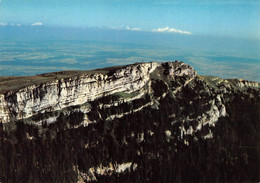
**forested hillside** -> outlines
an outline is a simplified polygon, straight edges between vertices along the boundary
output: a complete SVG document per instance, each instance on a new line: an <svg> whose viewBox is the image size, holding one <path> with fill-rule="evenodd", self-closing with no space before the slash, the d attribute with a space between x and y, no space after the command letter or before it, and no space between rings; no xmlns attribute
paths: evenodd
<svg viewBox="0 0 260 183"><path fill-rule="evenodd" d="M224 80L216 77L202 76L188 72L181 72L191 68L178 62L163 64L150 74L149 80L142 89L131 93L123 92L116 92L79 105L70 106L61 110L38 113L31 117L12 121L8 123L1 123L0 130L0 182L130 182L252 182L259 182L260 175L260 91L258 86L251 86L250 82L237 80ZM56 116L54 123L46 120Z"/></svg>

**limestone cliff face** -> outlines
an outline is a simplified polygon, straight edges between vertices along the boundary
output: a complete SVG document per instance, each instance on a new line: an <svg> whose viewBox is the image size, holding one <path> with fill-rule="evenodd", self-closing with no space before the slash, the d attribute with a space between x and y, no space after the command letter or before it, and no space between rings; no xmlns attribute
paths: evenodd
<svg viewBox="0 0 260 183"><path fill-rule="evenodd" d="M136 96L123 100L133 101L147 94L158 96L160 97L142 106L149 106L156 105L156 100L162 97L165 97L166 93L172 93L177 96L185 87L202 84L201 92L205 92L207 97L207 104L210 108L195 119L200 122L196 128L183 129L184 133L190 134L195 131L201 129L202 125L213 124L222 116L226 116L226 109L222 99L225 93L248 88L259 88L259 83L241 80L233 80L229 81L214 77L198 77L196 71L190 66L181 62L172 62L158 63L152 62L150 63L143 63L135 64L115 69L111 72L107 73L98 72L81 74L67 78L56 79L39 84L34 84L15 90L4 92L0 95L0 123L7 123L13 121L28 118L41 113L56 111L72 106L82 105L83 104L111 94L123 92L127 94L138 93ZM54 122L58 116L49 118L44 120L48 122ZM156 86L152 89L154 81L162 82L164 84ZM180 118L184 121L190 120L188 114ZM91 109L85 107L81 107L81 111L85 113ZM218 88L218 92L210 91L213 86ZM111 115L106 119L114 119L116 115ZM85 122L91 122L86 115ZM130 111L118 115L122 117ZM139 111L143 107L134 110ZM143 88L147 85L147 89ZM111 104L105 104L108 106ZM195 100L196 98L191 99Z"/></svg>
<svg viewBox="0 0 260 183"><path fill-rule="evenodd" d="M23 88L16 91L11 91L0 95L0 122L5 123L9 122L11 118L20 119L30 117L40 112L43 113L49 111L59 110L69 106L80 105L89 101L92 101L102 96L104 96L118 92L123 92L130 93L141 89L146 84L149 79L149 74L154 71L159 64L157 63L146 63L142 64L138 64L125 67L117 70L111 75L97 73L89 75L81 75L76 77L52 81L38 85L34 85Z"/></svg>
<svg viewBox="0 0 260 183"><path fill-rule="evenodd" d="M240 80L236 80L239 87L244 88L250 87L259 88L260 84L259 86L259 83L254 82L250 81L245 81L247 80L238 79Z"/></svg>
<svg viewBox="0 0 260 183"><path fill-rule="evenodd" d="M20 180L27 182L117 182L123 182L131 177L131 182L194 182L214 182L225 181L226 173L233 169L240 174L225 182L237 182L243 180L256 182L260 179L244 178L253 172L251 177L257 177L258 173L252 171L260 164L257 160L258 148L258 136L260 116L260 92L259 83L235 79L223 79L211 76L201 76L190 66L182 62L175 61L162 63L139 63L131 65L83 72L73 71L43 74L39 76L9 79L0 78L0 122L6 124L0 124L0 144L3 149L0 153L0 164L9 169L0 169L0 182L16 182ZM33 170L34 176L29 176L28 170ZM203 170L206 177L199 179ZM213 181L212 177L220 177L224 176ZM225 167L218 170L212 167ZM239 175L247 169L241 178ZM40 175L40 179L31 180Z"/></svg>
<svg viewBox="0 0 260 183"><path fill-rule="evenodd" d="M10 121L9 109L7 103L5 99L5 95L1 94L0 95L0 122L5 123Z"/></svg>

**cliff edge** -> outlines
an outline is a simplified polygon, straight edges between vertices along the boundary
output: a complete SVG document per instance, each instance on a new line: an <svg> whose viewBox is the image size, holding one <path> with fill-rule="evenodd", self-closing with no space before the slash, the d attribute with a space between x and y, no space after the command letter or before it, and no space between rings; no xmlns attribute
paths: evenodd
<svg viewBox="0 0 260 183"><path fill-rule="evenodd" d="M260 116L260 92L259 83L238 79L222 79L218 77L198 75L192 67L182 62L177 61L161 63L138 63L124 66L107 68L89 71L66 71L50 73L27 77L0 77L0 165L0 182L77 182L256 182L260 180L259 174Z"/></svg>

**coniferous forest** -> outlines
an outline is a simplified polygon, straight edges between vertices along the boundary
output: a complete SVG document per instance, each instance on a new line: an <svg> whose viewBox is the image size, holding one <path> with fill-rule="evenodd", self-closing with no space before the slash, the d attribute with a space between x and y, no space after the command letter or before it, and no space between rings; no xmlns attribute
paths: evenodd
<svg viewBox="0 0 260 183"><path fill-rule="evenodd" d="M132 166L122 173L115 172L105 175L96 174L94 182L203 182L256 182L260 180L260 111L259 94L256 90L243 93L238 92L226 97L233 100L227 100L226 107L228 116L219 118L215 126L205 126L194 134L182 136L181 125L187 128L191 125L197 125L195 121L184 123L177 120L173 123L170 114L175 113L175 119L180 119L192 110L195 117L208 108L200 103L203 99L195 100L193 104L188 103L189 99L194 99L199 92L186 86L177 98L167 94L164 98L160 98L156 107L147 106L138 111L133 110L152 100L150 95L130 102L122 102L107 108L99 104L114 103L119 99L116 95L107 96L90 103L92 110L88 115L90 120L96 119L96 123L85 126L79 124L83 121L84 115L81 111L75 111L68 114L61 111L55 123L38 125L32 124L22 120L14 122L10 125L1 124L0 129L0 182L76 182L80 179L86 181L83 176L91 167L106 166L128 162L132 162ZM120 114L130 110L128 115L110 120L106 117L115 114ZM160 90L156 91L157 87L163 88L159 82L154 82L153 87L157 96L161 95ZM210 131L214 134L212 138L202 138ZM44 118L40 115L52 115L50 114L40 114L34 118ZM164 135L167 130L171 132L170 136ZM253 93L255 97L250 97L248 93Z"/></svg>

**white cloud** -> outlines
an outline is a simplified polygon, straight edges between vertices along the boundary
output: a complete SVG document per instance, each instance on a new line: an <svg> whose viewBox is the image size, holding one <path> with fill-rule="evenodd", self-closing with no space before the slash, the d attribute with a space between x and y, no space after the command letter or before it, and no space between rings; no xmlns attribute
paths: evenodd
<svg viewBox="0 0 260 183"><path fill-rule="evenodd" d="M136 27L134 28L132 28L128 26L124 27L126 28L111 27L109 27L109 29L116 30L122 30L135 31L141 31L141 29Z"/></svg>
<svg viewBox="0 0 260 183"><path fill-rule="evenodd" d="M0 22L0 26L7 26L9 24L2 22Z"/></svg>
<svg viewBox="0 0 260 183"><path fill-rule="evenodd" d="M161 28L151 30L154 32L168 32L169 28L170 27L164 27L166 28Z"/></svg>
<svg viewBox="0 0 260 183"><path fill-rule="evenodd" d="M127 25L126 30L135 31L140 31L142 29L138 28L131 28L128 26Z"/></svg>
<svg viewBox="0 0 260 183"><path fill-rule="evenodd" d="M191 32L177 29L173 28L171 28L167 26L168 27L163 28L153 29L152 32L164 32L173 33L188 34L193 34Z"/></svg>
<svg viewBox="0 0 260 183"><path fill-rule="evenodd" d="M32 26L42 26L44 24L41 22L36 22L32 24L30 25Z"/></svg>
<svg viewBox="0 0 260 183"><path fill-rule="evenodd" d="M21 26L21 24L10 23L0 22L0 26Z"/></svg>

